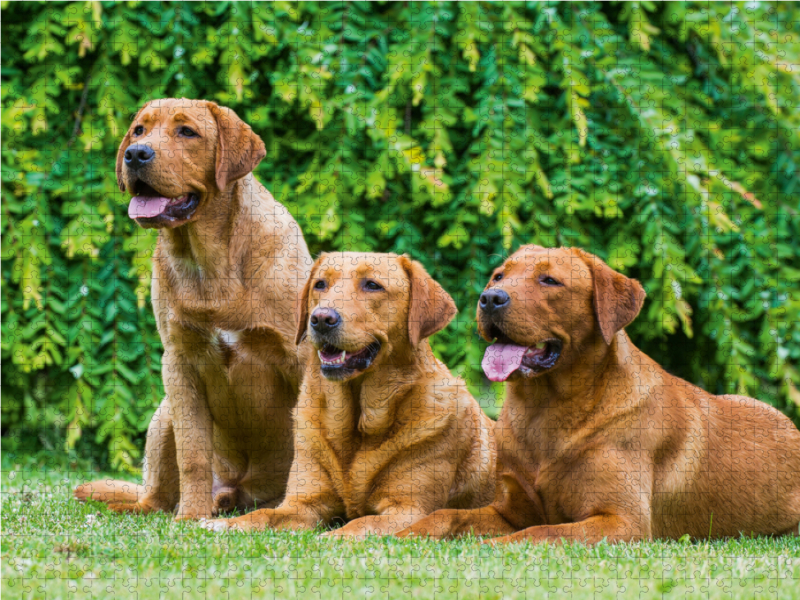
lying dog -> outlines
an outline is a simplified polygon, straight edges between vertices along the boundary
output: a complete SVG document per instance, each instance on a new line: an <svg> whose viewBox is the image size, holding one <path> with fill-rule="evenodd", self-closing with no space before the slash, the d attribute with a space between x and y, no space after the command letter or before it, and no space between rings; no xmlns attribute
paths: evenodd
<svg viewBox="0 0 800 600"><path fill-rule="evenodd" d="M714 396L668 373L634 346L623 330L639 313L646 295L638 282L615 272L596 257L577 249L525 246L495 271L478 304L478 324L482 337L495 343L487 349L483 364L487 376L494 381L507 381L507 398L495 430L498 447L498 494L490 508L474 510L443 510L426 517L398 535L450 536L472 531L478 535L506 535L489 542L578 540L587 543L677 538L687 534L695 538L797 533L800 516L800 433L785 415L756 400L741 396Z"/></svg>
<svg viewBox="0 0 800 600"><path fill-rule="evenodd" d="M335 253L322 255L315 265L298 306L298 343L307 336L314 349L306 369L296 416L296 451L285 500L278 508L261 510L233 519L210 521L210 529L312 528L342 518L351 522L331 535L360 537L369 534L387 534L408 526L416 519L441 507L482 507L493 499L495 454L492 434L493 422L484 415L464 383L435 358L426 339L446 326L457 311L451 298L417 261L390 254Z"/></svg>
<svg viewBox="0 0 800 600"><path fill-rule="evenodd" d="M120 146L116 170L120 189L132 193L128 214L141 226L159 228L152 280L152 299L159 333L164 346L163 374L166 396L148 428L144 486L118 481L98 481L77 487L75 497L109 502L112 509L122 511L177 510L178 519L209 517L223 509L251 507L256 503L276 506L283 497L293 454L291 413L296 404L303 364L293 340L296 327L294 308L312 262L299 227L291 216L250 173L266 154L263 142L233 111L203 100L167 99L150 102L140 110Z"/></svg>

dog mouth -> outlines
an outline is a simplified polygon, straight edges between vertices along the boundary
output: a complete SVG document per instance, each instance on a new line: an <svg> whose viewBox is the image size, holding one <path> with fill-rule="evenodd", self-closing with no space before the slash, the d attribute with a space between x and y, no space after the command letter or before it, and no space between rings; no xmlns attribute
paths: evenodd
<svg viewBox="0 0 800 600"><path fill-rule="evenodd" d="M515 372L519 372L523 376L527 378L533 377L552 369L560 357L563 343L556 338L550 338L532 345L522 345L515 342L504 333L500 328L493 324L489 332L494 339L494 343L487 348L482 363L482 367L486 375L491 381L498 382L504 381Z"/></svg>
<svg viewBox="0 0 800 600"><path fill-rule="evenodd" d="M327 343L317 351L321 364L322 374L329 379L339 380L356 373L361 372L370 367L377 356L381 347L380 343L375 342L355 352L350 352Z"/></svg>
<svg viewBox="0 0 800 600"><path fill-rule="evenodd" d="M133 186L132 190L134 194L130 202L128 212L130 218L135 220L138 224L144 227L173 227L182 224L193 215L199 204L199 196L191 191L178 197L169 198L159 192L142 180L138 180Z"/></svg>

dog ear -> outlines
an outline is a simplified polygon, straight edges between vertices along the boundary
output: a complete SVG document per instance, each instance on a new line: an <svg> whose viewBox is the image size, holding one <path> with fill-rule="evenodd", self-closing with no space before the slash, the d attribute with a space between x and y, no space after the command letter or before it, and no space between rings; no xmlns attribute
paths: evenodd
<svg viewBox="0 0 800 600"><path fill-rule="evenodd" d="M223 191L230 183L252 172L259 163L266 155L265 145L259 136L229 108L221 107L215 103L208 101L208 107L216 121L219 139L216 154L216 184L219 190Z"/></svg>
<svg viewBox="0 0 800 600"><path fill-rule="evenodd" d="M312 267L308 278L300 295L297 300L296 307L297 329L295 339L295 344L298 345L306 338L308 323L308 301L312 284L315 278L315 273L322 256L319 257Z"/></svg>
<svg viewBox="0 0 800 600"><path fill-rule="evenodd" d="M116 159L116 175L118 186L121 192L125 192L125 186L122 177L122 167L124 154L130 144L130 141L132 130L138 119L139 114L150 104L147 102L138 110L134 118L119 147Z"/></svg>
<svg viewBox="0 0 800 600"><path fill-rule="evenodd" d="M450 295L428 274L420 263L405 256L400 256L401 262L410 282L410 304L408 318L408 329L410 342L414 347L422 340L443 329L453 318L457 311L456 305Z"/></svg>
<svg viewBox="0 0 800 600"><path fill-rule="evenodd" d="M591 269L593 278L593 301L596 317L603 337L606 343L610 345L617 332L623 329L635 319L641 310L646 296L646 292L638 281L627 277L615 271L596 256L583 252L584 260Z"/></svg>

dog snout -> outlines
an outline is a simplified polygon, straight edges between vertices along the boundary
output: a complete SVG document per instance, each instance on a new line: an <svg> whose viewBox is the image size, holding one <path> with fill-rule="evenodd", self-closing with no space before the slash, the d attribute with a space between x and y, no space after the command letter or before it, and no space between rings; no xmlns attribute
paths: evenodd
<svg viewBox="0 0 800 600"><path fill-rule="evenodd" d="M506 292L500 289L489 289L482 293L479 300L479 307L488 314L491 314L510 305L510 297Z"/></svg>
<svg viewBox="0 0 800 600"><path fill-rule="evenodd" d="M326 334L337 328L341 323L341 318L339 314L336 310L329 308L316 308L313 312L310 318L311 327L317 332L321 334Z"/></svg>
<svg viewBox="0 0 800 600"><path fill-rule="evenodd" d="M125 164L130 168L134 170L138 170L154 159L155 153L153 149L148 146L141 144L136 144L128 147L125 152L124 157Z"/></svg>

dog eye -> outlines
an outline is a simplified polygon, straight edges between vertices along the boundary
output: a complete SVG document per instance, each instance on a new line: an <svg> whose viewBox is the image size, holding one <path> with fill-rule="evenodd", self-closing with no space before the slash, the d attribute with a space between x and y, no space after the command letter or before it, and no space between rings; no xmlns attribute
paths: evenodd
<svg viewBox="0 0 800 600"><path fill-rule="evenodd" d="M493 281L497 282L503 279L503 273L498 273L493 277Z"/></svg>
<svg viewBox="0 0 800 600"><path fill-rule="evenodd" d="M197 137L198 135L195 131L188 127L184 126L183 126L178 129L178 133L183 136L188 138Z"/></svg>
<svg viewBox="0 0 800 600"><path fill-rule="evenodd" d="M560 282L549 276L545 276L540 280L543 284L551 286L559 286L563 285Z"/></svg>
<svg viewBox="0 0 800 600"><path fill-rule="evenodd" d="M315 283L314 288L316 290L324 290L328 287L327 286L326 282L323 280L319 280Z"/></svg>
<svg viewBox="0 0 800 600"><path fill-rule="evenodd" d="M142 126L136 126L133 131L133 135L138 136L143 134L144 132L144 127Z"/></svg>
<svg viewBox="0 0 800 600"><path fill-rule="evenodd" d="M382 286L376 282L371 280L365 282L364 287L366 290L373 291L380 291L384 290L383 286Z"/></svg>

